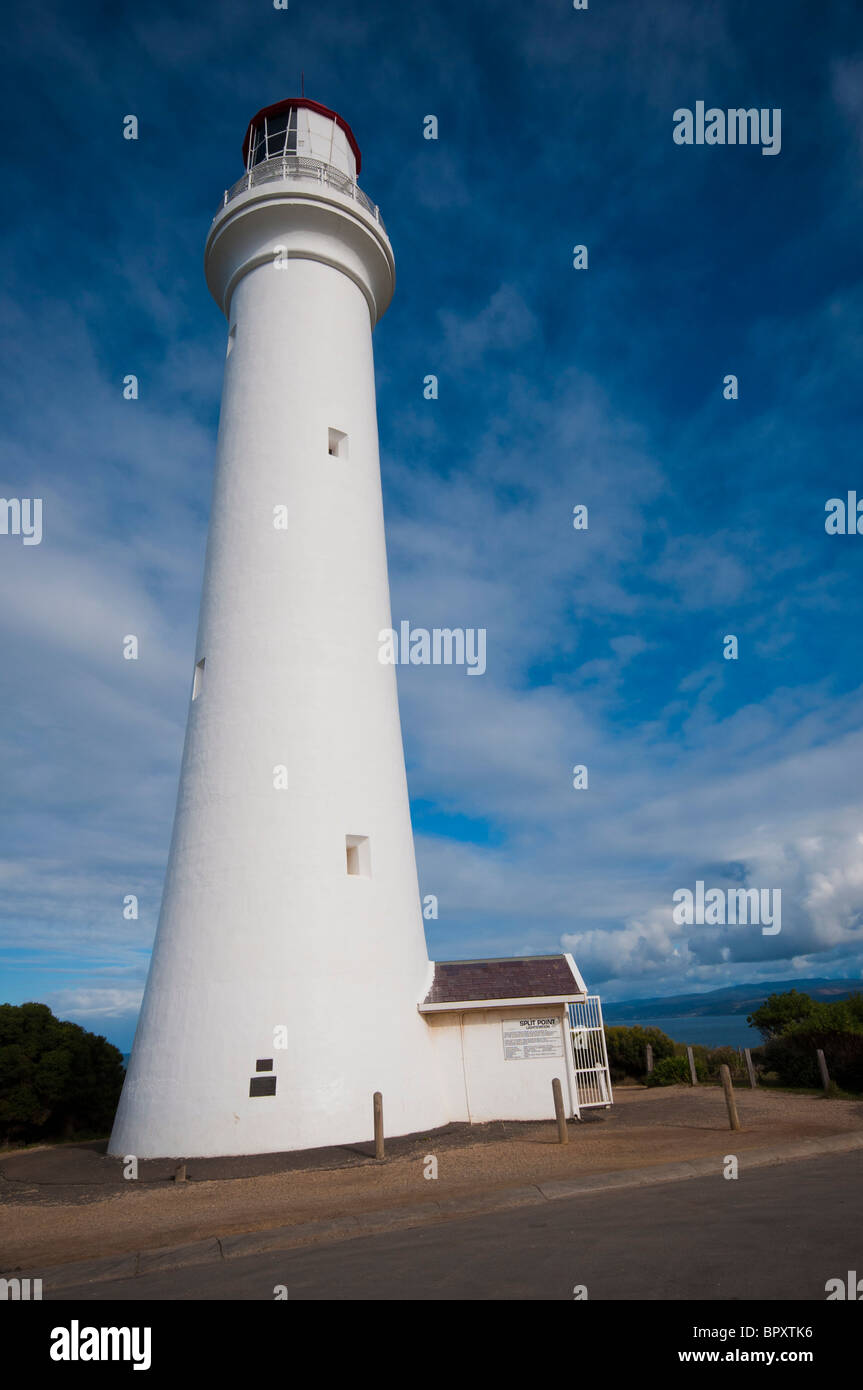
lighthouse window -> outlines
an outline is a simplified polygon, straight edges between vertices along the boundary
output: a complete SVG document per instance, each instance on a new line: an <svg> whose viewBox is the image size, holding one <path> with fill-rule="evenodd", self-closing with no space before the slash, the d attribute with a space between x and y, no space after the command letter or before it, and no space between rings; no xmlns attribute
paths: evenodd
<svg viewBox="0 0 863 1390"><path fill-rule="evenodd" d="M273 1059L256 1059L256 1072L271 1072L273 1069Z"/></svg>
<svg viewBox="0 0 863 1390"><path fill-rule="evenodd" d="M202 658L195 666L192 697L193 701L197 699L201 692L203 683L205 663L205 659Z"/></svg>
<svg viewBox="0 0 863 1390"><path fill-rule="evenodd" d="M344 459L348 457L348 435L336 429L330 428L328 432L328 451L330 456Z"/></svg>
<svg viewBox="0 0 863 1390"><path fill-rule="evenodd" d="M293 108L285 112L264 118L263 125L254 129L250 166L254 166L263 160L297 153L297 111Z"/></svg>
<svg viewBox="0 0 863 1390"><path fill-rule="evenodd" d="M346 835L346 862L348 875L371 877L369 840L367 836Z"/></svg>

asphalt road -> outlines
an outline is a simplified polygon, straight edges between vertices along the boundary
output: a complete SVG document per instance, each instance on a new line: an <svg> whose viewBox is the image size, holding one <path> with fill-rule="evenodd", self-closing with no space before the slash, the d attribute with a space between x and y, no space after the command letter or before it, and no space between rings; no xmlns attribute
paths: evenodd
<svg viewBox="0 0 863 1390"><path fill-rule="evenodd" d="M825 1281L863 1267L863 1153L759 1168L732 1181L721 1176L572 1199L308 1249L244 1257L121 1281L57 1290L57 1301L160 1300L273 1300L275 1286L285 1286L290 1300L572 1300L575 1285L585 1285L590 1300L825 1300Z"/></svg>

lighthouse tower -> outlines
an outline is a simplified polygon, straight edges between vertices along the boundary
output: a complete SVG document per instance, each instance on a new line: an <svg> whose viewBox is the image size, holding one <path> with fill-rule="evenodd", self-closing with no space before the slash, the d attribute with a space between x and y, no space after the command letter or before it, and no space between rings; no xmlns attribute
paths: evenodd
<svg viewBox="0 0 863 1390"><path fill-rule="evenodd" d="M417 1007L431 979L417 881L394 667L379 661L379 633L391 627L376 418L372 332L394 293L394 258L378 209L357 186L361 151L343 118L314 101L294 98L266 108L251 120L244 144L245 176L229 190L208 234L205 257L208 286L228 321L227 352L207 555L177 808L158 930L135 1042L108 1151L142 1157L252 1154L363 1141L371 1135L373 1094L382 1091L388 1133L410 1133L449 1121L430 1030Z"/></svg>

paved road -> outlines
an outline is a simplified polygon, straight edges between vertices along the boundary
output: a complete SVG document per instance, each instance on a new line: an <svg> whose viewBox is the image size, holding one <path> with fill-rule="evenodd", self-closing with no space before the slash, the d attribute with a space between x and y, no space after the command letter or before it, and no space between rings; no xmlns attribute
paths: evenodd
<svg viewBox="0 0 863 1390"><path fill-rule="evenodd" d="M285 1285L292 1300L571 1300L574 1285L586 1285L591 1300L825 1300L825 1281L863 1267L863 1154L858 1153L755 1170L735 1181L716 1177L573 1199L299 1251L252 1256L117 1282L57 1290L57 1300L272 1300L275 1285Z"/></svg>

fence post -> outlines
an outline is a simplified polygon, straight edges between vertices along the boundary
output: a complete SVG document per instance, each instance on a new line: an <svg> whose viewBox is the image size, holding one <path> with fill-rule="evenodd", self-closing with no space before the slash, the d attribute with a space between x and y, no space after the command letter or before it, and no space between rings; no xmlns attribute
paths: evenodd
<svg viewBox="0 0 863 1390"><path fill-rule="evenodd" d="M698 1084L697 1074L695 1064L693 1050L691 1045L687 1047L687 1055L689 1064L691 1079L691 1084L694 1086Z"/></svg>
<svg viewBox="0 0 863 1390"><path fill-rule="evenodd" d="M823 1087L825 1094L829 1094L830 1086L830 1079L825 1057L824 1053L822 1049L817 1049L817 1056Z"/></svg>
<svg viewBox="0 0 863 1390"><path fill-rule="evenodd" d="M561 1083L559 1078L553 1078L552 1085L554 1106L557 1123L559 1142L565 1145L568 1141L568 1135Z"/></svg>
<svg viewBox="0 0 863 1390"><path fill-rule="evenodd" d="M385 1156L383 1120L382 1093L375 1091L373 1099L375 1158L382 1160Z"/></svg>
<svg viewBox="0 0 863 1390"><path fill-rule="evenodd" d="M727 1064L721 1064L720 1071L728 1112L729 1122L731 1130L740 1130L740 1124L737 1111L730 1071Z"/></svg>
<svg viewBox="0 0 863 1390"><path fill-rule="evenodd" d="M755 1089L757 1085L757 1080L754 1065L752 1061L750 1049L746 1048L744 1052L749 1078L751 1088Z"/></svg>
<svg viewBox="0 0 863 1390"><path fill-rule="evenodd" d="M654 1064L653 1055L653 1047L649 1042L646 1046L646 1068L647 1074L652 1073Z"/></svg>

